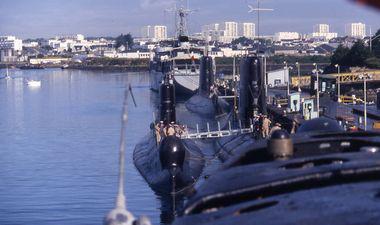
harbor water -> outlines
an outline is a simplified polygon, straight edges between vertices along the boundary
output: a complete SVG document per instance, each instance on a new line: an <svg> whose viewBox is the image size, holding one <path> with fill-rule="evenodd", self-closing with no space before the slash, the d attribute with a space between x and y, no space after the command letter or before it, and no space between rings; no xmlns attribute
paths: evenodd
<svg viewBox="0 0 380 225"><path fill-rule="evenodd" d="M50 225L87 225L102 224L103 217L113 207L117 189L118 152L121 112L125 87L131 83L138 107L134 108L131 97L129 100L129 118L127 126L126 147L127 152L126 165L126 186L127 208L136 215L148 215L154 224L160 224L160 199L154 194L134 167L132 160L132 153L136 144L149 130L149 125L153 119L153 111L157 96L149 91L149 73L114 73L53 69L43 70L10 70L11 80L0 79L0 225L23 225L27 224ZM30 87L25 83L28 79L41 80L41 87ZM0 78L5 74L5 70L0 70Z"/></svg>

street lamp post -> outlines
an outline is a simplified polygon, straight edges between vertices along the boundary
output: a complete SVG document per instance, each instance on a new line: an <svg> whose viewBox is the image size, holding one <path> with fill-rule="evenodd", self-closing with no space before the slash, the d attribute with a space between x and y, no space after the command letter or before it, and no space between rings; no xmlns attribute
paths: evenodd
<svg viewBox="0 0 380 225"><path fill-rule="evenodd" d="M338 74L337 84L338 94L338 100L339 104L341 102L340 95L340 66L341 65L337 64L334 66L337 68Z"/></svg>
<svg viewBox="0 0 380 225"><path fill-rule="evenodd" d="M363 79L364 91L363 89L364 93L364 130L367 131L367 92L366 94L367 90L367 79L370 78L371 80L372 76L367 74L364 74L359 76L361 77L359 78Z"/></svg>
<svg viewBox="0 0 380 225"><path fill-rule="evenodd" d="M300 83L301 82L300 75L300 63L298 62L296 62L296 64L298 72L298 92L301 92Z"/></svg>
<svg viewBox="0 0 380 225"><path fill-rule="evenodd" d="M366 80L367 78L365 74L364 77L364 130L367 131L367 96L366 92L367 86L366 88L367 84Z"/></svg>
<svg viewBox="0 0 380 225"><path fill-rule="evenodd" d="M319 111L320 106L319 91L319 72L317 63L312 64L315 66L315 69L317 81L317 88L316 92L317 104L317 116L318 118L320 114Z"/></svg>
<svg viewBox="0 0 380 225"><path fill-rule="evenodd" d="M289 80L289 76L288 65L286 61L284 61L285 66L284 69L284 80L287 76L287 96L291 95L290 94L290 89ZM288 72L288 77L286 74L287 70Z"/></svg>

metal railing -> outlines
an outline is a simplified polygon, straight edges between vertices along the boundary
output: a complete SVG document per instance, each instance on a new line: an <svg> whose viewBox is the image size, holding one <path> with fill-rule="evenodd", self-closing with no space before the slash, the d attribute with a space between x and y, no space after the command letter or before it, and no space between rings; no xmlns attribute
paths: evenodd
<svg viewBox="0 0 380 225"><path fill-rule="evenodd" d="M207 123L207 131L203 132L199 132L199 126L197 123L196 128L196 133L186 133L180 136L181 139L202 139L217 138L230 136L242 134L249 134L254 132L254 130L252 120L250 120L250 124L249 128L243 128L242 125L241 121L239 121L239 128L237 129L232 129L232 127L231 122L228 123L229 129L225 130L221 130L221 127L219 121L218 124L218 130L214 131L212 131L211 132L209 123Z"/></svg>

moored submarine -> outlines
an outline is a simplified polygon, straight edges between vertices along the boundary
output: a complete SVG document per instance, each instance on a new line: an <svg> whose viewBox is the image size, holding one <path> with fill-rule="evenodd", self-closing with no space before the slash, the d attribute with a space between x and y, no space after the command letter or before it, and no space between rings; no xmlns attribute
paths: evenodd
<svg viewBox="0 0 380 225"><path fill-rule="evenodd" d="M236 120L234 122L235 126L243 128L248 128L254 125L253 120L254 116L260 114L267 115L266 100L266 93L262 90L265 90L264 75L262 68L263 64L261 58L254 56L248 56L241 59L240 64L239 100L238 105L238 111ZM247 134L240 134L236 136L223 137L216 141L219 149L219 158L223 161L225 161L232 157L240 147L254 146L258 138L254 133L249 133Z"/></svg>
<svg viewBox="0 0 380 225"><path fill-rule="evenodd" d="M282 129L274 132L270 139L260 141L254 145L241 146L236 150L235 155L228 160L219 171L213 174L197 189L196 194L189 199L180 215L173 224L178 225L196 224L203 225L218 224L222 225L233 224L308 224L312 225L323 224L353 225L358 224L380 224L380 193L379 189L380 181L380 133L368 132L344 132L337 122L326 118L319 118L304 123L293 137Z"/></svg>
<svg viewBox="0 0 380 225"><path fill-rule="evenodd" d="M223 99L219 98L218 88L215 84L214 79L215 79L214 62L213 58L208 56L203 56L200 60L200 66L199 87L198 92L185 102L184 108L180 108L181 112L180 120L187 121L187 125L191 128L195 129L197 123L199 130L206 131L206 125L208 122L210 130L214 130L218 129L217 121L219 122L221 127L225 127L227 124L230 117L231 108L229 104ZM193 118L190 120L186 119L188 118Z"/></svg>
<svg viewBox="0 0 380 225"><path fill-rule="evenodd" d="M136 145L133 155L134 164L140 173L153 190L159 194L166 194L180 192L191 186L198 178L202 172L205 162L201 151L195 143L191 140L182 140L176 135L163 135L159 141L155 129L155 124L152 124L152 130L148 135L144 137L140 143ZM161 123L166 127L176 124L176 114L175 87L171 78L167 74L164 80L160 87L160 105L159 109L160 113L159 120L155 123Z"/></svg>

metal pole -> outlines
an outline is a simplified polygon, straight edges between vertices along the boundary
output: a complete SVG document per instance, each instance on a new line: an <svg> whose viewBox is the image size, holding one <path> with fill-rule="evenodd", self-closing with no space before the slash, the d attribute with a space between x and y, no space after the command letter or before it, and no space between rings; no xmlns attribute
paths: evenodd
<svg viewBox="0 0 380 225"><path fill-rule="evenodd" d="M340 97L341 93L340 86L340 65L338 65L338 103L340 103L341 102Z"/></svg>
<svg viewBox="0 0 380 225"><path fill-rule="evenodd" d="M301 92L300 83L301 80L300 75L300 63L297 62L296 65L297 63L298 75L298 91Z"/></svg>
<svg viewBox="0 0 380 225"><path fill-rule="evenodd" d="M367 87L366 82L366 75L364 75L364 130L367 131L367 97L366 90L367 88L366 85Z"/></svg>
<svg viewBox="0 0 380 225"><path fill-rule="evenodd" d="M319 96L319 75L318 66L319 65L315 64L316 71L317 81L317 94L316 92L317 100L317 116L319 119L319 103L320 105L319 99L320 101Z"/></svg>
<svg viewBox="0 0 380 225"><path fill-rule="evenodd" d="M370 48L370 52L372 53L372 27L370 27L370 40L369 44Z"/></svg>
<svg viewBox="0 0 380 225"><path fill-rule="evenodd" d="M267 69L267 63L265 53L264 56L264 76L265 92L266 102L268 102L268 84Z"/></svg>
<svg viewBox="0 0 380 225"><path fill-rule="evenodd" d="M257 7L258 5L257 10L258 8L257 15L258 13L257 18L257 26L258 26L257 30L258 34L257 33L258 39L257 55L257 56L259 55L260 43L260 9L259 11L260 7L260 0L257 0Z"/></svg>
<svg viewBox="0 0 380 225"><path fill-rule="evenodd" d="M286 72L288 68L288 65L286 61L284 61L284 66L285 64L284 71L284 80L285 80L287 76L286 77ZM289 75L286 84L287 82L287 98L290 94L289 85Z"/></svg>

